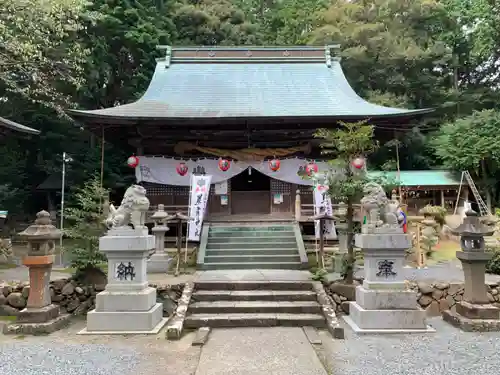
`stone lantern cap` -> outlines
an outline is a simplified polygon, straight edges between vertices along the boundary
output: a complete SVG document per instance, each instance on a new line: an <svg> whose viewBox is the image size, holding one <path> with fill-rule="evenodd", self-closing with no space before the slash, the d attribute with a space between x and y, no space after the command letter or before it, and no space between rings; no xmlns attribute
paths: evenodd
<svg viewBox="0 0 500 375"><path fill-rule="evenodd" d="M451 229L452 234L457 235L464 237L477 237L492 236L494 233L494 229L482 223L477 213L471 209L468 209L465 213L466 216L461 224L457 227Z"/></svg>
<svg viewBox="0 0 500 375"><path fill-rule="evenodd" d="M164 205L159 203L157 211L151 216L151 219L155 221L156 222L164 222L169 217L168 213L164 210Z"/></svg>
<svg viewBox="0 0 500 375"><path fill-rule="evenodd" d="M43 210L39 212L37 212L35 223L31 225L22 232L19 233L19 237L20 236L29 242L32 241L44 241L55 240L60 238L63 233L52 224L49 212Z"/></svg>

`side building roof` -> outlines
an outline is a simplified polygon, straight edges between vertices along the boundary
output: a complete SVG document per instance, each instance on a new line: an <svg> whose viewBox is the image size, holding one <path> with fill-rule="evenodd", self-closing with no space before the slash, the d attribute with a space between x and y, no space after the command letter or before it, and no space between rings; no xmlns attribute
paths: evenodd
<svg viewBox="0 0 500 375"><path fill-rule="evenodd" d="M32 135L36 135L40 134L40 131L20 124L2 117L0 117L0 128L6 129L11 131L28 134Z"/></svg>
<svg viewBox="0 0 500 375"><path fill-rule="evenodd" d="M166 56L158 60L155 72L148 88L142 97L135 102L111 108L92 110L68 110L70 116L87 122L131 120L203 119L270 118L325 118L341 120L368 118L381 118L410 117L434 111L430 109L411 110L380 106L366 101L356 94L345 77L338 57L332 56L333 46L325 47L248 47L234 48L224 47L176 48L166 47Z"/></svg>

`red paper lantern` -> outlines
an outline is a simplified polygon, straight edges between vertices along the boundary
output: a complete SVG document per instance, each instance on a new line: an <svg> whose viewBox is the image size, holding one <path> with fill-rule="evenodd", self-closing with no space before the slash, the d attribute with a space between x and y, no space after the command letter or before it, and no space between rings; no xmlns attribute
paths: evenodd
<svg viewBox="0 0 500 375"><path fill-rule="evenodd" d="M177 173L181 176L185 176L187 174L188 170L188 166L183 162L182 162L178 164L176 168Z"/></svg>
<svg viewBox="0 0 500 375"><path fill-rule="evenodd" d="M138 166L139 162L139 161L138 157L134 156L130 156L127 160L127 162L128 166L132 168L136 168Z"/></svg>
<svg viewBox="0 0 500 375"><path fill-rule="evenodd" d="M357 169L362 169L364 167L365 163L365 159L361 157L357 157L359 158L355 158L352 162L353 167L355 167Z"/></svg>
<svg viewBox="0 0 500 375"><path fill-rule="evenodd" d="M308 176L311 176L313 174L318 173L318 168L317 164L313 163L309 163L306 167L306 172Z"/></svg>
<svg viewBox="0 0 500 375"><path fill-rule="evenodd" d="M278 171L280 168L280 160L278 159L273 159L269 161L269 168L274 172Z"/></svg>
<svg viewBox="0 0 500 375"><path fill-rule="evenodd" d="M226 159L220 159L218 163L218 166L221 171L225 172L229 170L230 166L230 161Z"/></svg>

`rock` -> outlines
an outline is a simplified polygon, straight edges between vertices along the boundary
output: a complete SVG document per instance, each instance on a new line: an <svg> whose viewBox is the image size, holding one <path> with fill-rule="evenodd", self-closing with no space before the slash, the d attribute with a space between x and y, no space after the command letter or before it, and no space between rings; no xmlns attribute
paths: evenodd
<svg viewBox="0 0 500 375"><path fill-rule="evenodd" d="M491 294L495 296L495 295L499 295L497 294L499 293L497 289L492 289L491 292Z"/></svg>
<svg viewBox="0 0 500 375"><path fill-rule="evenodd" d="M426 310L427 316L431 317L440 315L440 309L439 304L437 301L433 301L427 306Z"/></svg>
<svg viewBox="0 0 500 375"><path fill-rule="evenodd" d="M453 297L449 295L446 298L446 300L449 306L451 307L455 305L455 301Z"/></svg>
<svg viewBox="0 0 500 375"><path fill-rule="evenodd" d="M81 303L73 312L74 315L83 315L85 314L91 309L92 305L92 301L90 299Z"/></svg>
<svg viewBox="0 0 500 375"><path fill-rule="evenodd" d="M440 312L447 310L451 307L446 299L441 299L439 302L439 308Z"/></svg>
<svg viewBox="0 0 500 375"><path fill-rule="evenodd" d="M426 307L433 301L432 297L431 297L427 295L422 295L418 300L419 305L425 308Z"/></svg>
<svg viewBox="0 0 500 375"><path fill-rule="evenodd" d="M79 295L77 295L78 300L82 302L87 300L89 298L83 294Z"/></svg>
<svg viewBox="0 0 500 375"><path fill-rule="evenodd" d="M461 301L463 300L463 296L462 294L458 294L454 296L454 300L457 302Z"/></svg>
<svg viewBox="0 0 500 375"><path fill-rule="evenodd" d="M426 295L426 294L430 294L435 290L429 284L422 282L418 282L420 283L417 283L419 291L423 294Z"/></svg>
<svg viewBox="0 0 500 375"><path fill-rule="evenodd" d="M2 288L2 294L6 297L11 293L12 293L13 290L11 286L9 285L3 285Z"/></svg>
<svg viewBox="0 0 500 375"><path fill-rule="evenodd" d="M495 299L492 294L488 292L487 295L489 302L495 302Z"/></svg>
<svg viewBox="0 0 500 375"><path fill-rule="evenodd" d="M64 295L72 295L75 291L75 286L71 283L67 283L62 289L61 294Z"/></svg>
<svg viewBox="0 0 500 375"><path fill-rule="evenodd" d="M51 293L51 302L59 303L60 302L64 299L64 296L60 294L54 294L54 295L53 297Z"/></svg>
<svg viewBox="0 0 500 375"><path fill-rule="evenodd" d="M17 292L12 292L7 298L7 303L11 306L19 309L23 309L26 305L26 300L22 295L21 293Z"/></svg>
<svg viewBox="0 0 500 375"><path fill-rule="evenodd" d="M77 299L71 299L67 305L66 304L66 309L68 313L72 313L79 307L80 303L81 302Z"/></svg>
<svg viewBox="0 0 500 375"><path fill-rule="evenodd" d="M78 286L75 288L75 292L80 295L85 294L85 293L84 289Z"/></svg>
<svg viewBox="0 0 500 375"><path fill-rule="evenodd" d="M11 306L7 305L0 305L0 316L18 316L20 312L19 310Z"/></svg>
<svg viewBox="0 0 500 375"><path fill-rule="evenodd" d="M496 301L500 301L500 294L496 294L498 295L494 295L495 302Z"/></svg>
<svg viewBox="0 0 500 375"><path fill-rule="evenodd" d="M445 292L442 290L437 289L432 292L432 296L435 300L439 300L445 296Z"/></svg>
<svg viewBox="0 0 500 375"><path fill-rule="evenodd" d="M347 298L341 295L340 296L339 295L340 299L342 302L347 301Z"/></svg>
<svg viewBox="0 0 500 375"><path fill-rule="evenodd" d="M106 284L96 284L95 287L95 291L100 292L105 290L106 286Z"/></svg>
<svg viewBox="0 0 500 375"><path fill-rule="evenodd" d="M343 312L348 315L349 315L350 309L350 305L349 301L346 301L342 302L340 306L342 311Z"/></svg>
<svg viewBox="0 0 500 375"><path fill-rule="evenodd" d="M22 291L22 295L26 300L29 297L30 287L31 286L26 286L24 287L23 287Z"/></svg>
<svg viewBox="0 0 500 375"><path fill-rule="evenodd" d="M168 297L161 301L163 304L163 310L166 315L170 316L174 314L177 308L177 303Z"/></svg>
<svg viewBox="0 0 500 375"><path fill-rule="evenodd" d="M67 284L67 280L65 279L61 279L59 280L55 280L51 282L52 285L56 292L61 292L64 286Z"/></svg>
<svg viewBox="0 0 500 375"><path fill-rule="evenodd" d="M448 289L448 294L450 295L454 295L458 293L462 288L463 290L463 284L455 283L451 283Z"/></svg>
<svg viewBox="0 0 500 375"><path fill-rule="evenodd" d="M339 295L337 294L333 294L333 298L336 303L339 304L342 302Z"/></svg>
<svg viewBox="0 0 500 375"><path fill-rule="evenodd" d="M444 283L440 282L435 284L435 288L441 290L445 290L449 288L450 284L448 283Z"/></svg>
<svg viewBox="0 0 500 375"><path fill-rule="evenodd" d="M0 305L4 305L8 302L7 301L6 297L2 294L0 294Z"/></svg>

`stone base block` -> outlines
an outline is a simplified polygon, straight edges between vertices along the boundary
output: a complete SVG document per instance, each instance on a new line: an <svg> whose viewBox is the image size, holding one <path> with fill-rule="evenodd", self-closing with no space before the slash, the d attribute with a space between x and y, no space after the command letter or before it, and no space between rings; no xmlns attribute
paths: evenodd
<svg viewBox="0 0 500 375"><path fill-rule="evenodd" d="M420 308L416 309L382 310L368 310L364 309L355 302L350 302L350 315L343 318L351 327L356 333L398 333L421 332L433 332L434 330L426 325L426 312Z"/></svg>
<svg viewBox="0 0 500 375"><path fill-rule="evenodd" d="M168 320L163 318L163 307L161 303L156 303L149 311L103 312L92 310L87 315L87 328L78 333L81 334L124 334L128 333L145 334L156 334L161 330Z"/></svg>
<svg viewBox="0 0 500 375"><path fill-rule="evenodd" d="M465 301L461 301L456 304L456 313L466 318L471 319L497 320L500 320L500 309L490 304L473 304Z"/></svg>
<svg viewBox="0 0 500 375"><path fill-rule="evenodd" d="M124 312L145 311L149 311L156 303L156 288L148 287L139 292L125 292L105 291L101 292L96 295L96 305L95 312Z"/></svg>
<svg viewBox="0 0 500 375"><path fill-rule="evenodd" d="M156 273L166 273L169 269L170 266L172 262L172 259L168 254L162 253L158 254L153 254L147 263L147 273L155 274Z"/></svg>
<svg viewBox="0 0 500 375"><path fill-rule="evenodd" d="M45 323L55 319L59 316L60 312L59 306L53 304L40 308L26 308L20 311L19 315L17 317L17 323Z"/></svg>
<svg viewBox="0 0 500 375"><path fill-rule="evenodd" d="M405 282L389 282L373 281L369 281L365 279L363 282L363 287L367 289L378 290L387 290L391 291L398 290L406 290L407 286Z"/></svg>
<svg viewBox="0 0 500 375"><path fill-rule="evenodd" d="M10 324L4 326L3 331L4 334L14 334L21 335L19 334L30 335L44 335L52 333L61 329L65 327L70 323L71 319L71 314L64 314L57 317L46 322L38 323L19 323L17 322Z"/></svg>
<svg viewBox="0 0 500 375"><path fill-rule="evenodd" d="M358 286L356 289L356 303L362 308L366 310L388 310L386 309L395 310L415 310L419 308L417 301L417 293L409 290L377 290L367 289L362 286Z"/></svg>
<svg viewBox="0 0 500 375"><path fill-rule="evenodd" d="M467 332L487 332L500 331L500 320L478 319L470 319L450 310L446 310L442 312L442 316L443 320L460 329Z"/></svg>

